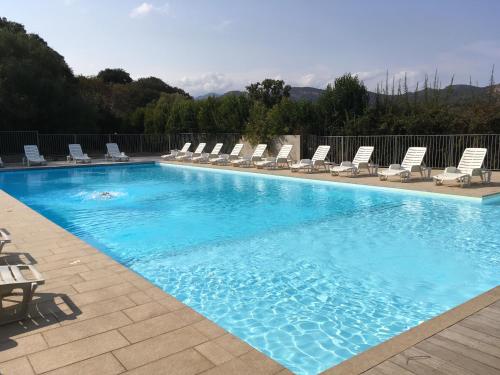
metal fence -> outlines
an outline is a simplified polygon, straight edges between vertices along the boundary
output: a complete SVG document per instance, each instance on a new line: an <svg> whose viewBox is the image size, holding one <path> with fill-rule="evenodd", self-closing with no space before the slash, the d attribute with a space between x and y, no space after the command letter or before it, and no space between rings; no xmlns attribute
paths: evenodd
<svg viewBox="0 0 500 375"><path fill-rule="evenodd" d="M64 158L68 153L68 144L75 143L80 144L85 152L92 156L103 156L106 150L106 143L114 142L118 144L120 149L129 154L158 154L167 152L172 149L181 148L185 142L191 142L194 146L200 142L207 142L207 150L211 150L215 143L224 142L223 152L229 152L233 146L242 136L237 133L209 134L201 133L157 134L40 134L35 131L12 131L8 132L2 131L0 135L0 155L12 160L20 159L23 154L23 146L31 144L38 145L40 153L50 158Z"/></svg>
<svg viewBox="0 0 500 375"><path fill-rule="evenodd" d="M302 158L311 158L318 145L330 145L332 148L328 156L331 161L340 162L344 160L351 160L360 146L370 145L375 147L372 161L382 166L386 166L392 163L400 163L408 147L415 146L427 146L427 153L425 159L426 164L434 168L441 168L458 163L463 151L467 147L487 147L488 151L485 161L485 167L494 170L500 170L500 134L471 134L469 135L390 135L368 136L327 136L305 135L301 136L301 152ZM32 144L38 144L41 153L50 158L64 158L68 152L68 143L79 143L84 151L92 156L103 156L106 149L105 144L109 142L116 142L124 152L137 155L144 154L158 154L167 152L172 149L181 148L185 142L190 142L196 145L201 142L207 142L206 150L211 150L215 143L220 142L224 143L222 152L228 153L241 138L241 134L235 133L208 134L204 133L156 134L40 134L35 131L27 131L15 132L0 132L0 156L13 161L20 160L23 153L23 145Z"/></svg>
<svg viewBox="0 0 500 375"><path fill-rule="evenodd" d="M372 161L382 166L401 162L408 148L414 146L427 147L427 152L424 160L427 166L435 168L442 168L452 165L457 165L465 148L470 147L484 147L488 149L484 165L487 169L500 170L500 134L472 134L468 135L391 135L369 136L322 136L306 135L301 138L301 154L303 158L311 158L318 145L331 145L331 150L328 157L330 161L339 162L352 159L360 146L374 146L374 152L372 156Z"/></svg>

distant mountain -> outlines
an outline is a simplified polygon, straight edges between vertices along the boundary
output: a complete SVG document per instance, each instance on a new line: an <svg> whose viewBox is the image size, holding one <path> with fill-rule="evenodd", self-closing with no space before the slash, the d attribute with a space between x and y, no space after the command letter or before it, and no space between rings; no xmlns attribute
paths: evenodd
<svg viewBox="0 0 500 375"><path fill-rule="evenodd" d="M455 103L475 97L488 94L491 86L482 87L460 84L449 86L442 89L437 90L442 98L447 98L451 103ZM304 100L314 102L325 92L325 90L312 87L292 87L290 93L290 98L295 101ZM229 95L246 95L244 91L233 90L222 94L210 93L196 97L195 100L201 100L210 97L217 97ZM409 97L412 101L417 94L417 100L420 100L424 98L424 90L419 90L417 93L413 92L409 92ZM370 104L374 104L377 93L369 91L369 100ZM500 94L500 84L496 84L493 89L495 92ZM433 95L436 90L429 89L428 94ZM385 96L381 94L382 99Z"/></svg>
<svg viewBox="0 0 500 375"><path fill-rule="evenodd" d="M209 93L195 97L195 100L203 100L208 98L209 97L218 97L222 95L217 93L212 92L210 93Z"/></svg>

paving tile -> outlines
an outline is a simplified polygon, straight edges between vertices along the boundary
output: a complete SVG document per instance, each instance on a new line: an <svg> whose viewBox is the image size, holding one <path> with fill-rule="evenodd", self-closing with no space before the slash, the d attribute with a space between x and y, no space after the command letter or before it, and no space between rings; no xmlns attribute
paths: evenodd
<svg viewBox="0 0 500 375"><path fill-rule="evenodd" d="M94 374L105 375L114 375L122 373L124 369L117 359L111 353L108 353L69 365L43 374L46 375L88 375Z"/></svg>
<svg viewBox="0 0 500 375"><path fill-rule="evenodd" d="M189 323L181 319L172 313L167 313L159 316L138 322L127 326L120 329L120 331L129 341L133 343L147 339L189 325Z"/></svg>
<svg viewBox="0 0 500 375"><path fill-rule="evenodd" d="M82 306L88 304L106 300L110 299L137 291L138 289L132 285L128 283L123 283L115 285L103 289L95 290L78 294L72 297L74 303L78 306Z"/></svg>
<svg viewBox="0 0 500 375"><path fill-rule="evenodd" d="M82 306L78 306L81 312L73 318L69 320L62 317L61 326L70 325L82 321L93 318L97 316L105 315L113 312L118 311L129 308L134 306L134 304L128 297L124 296L121 296L114 298L103 301L98 302L89 304Z"/></svg>
<svg viewBox="0 0 500 375"><path fill-rule="evenodd" d="M228 333L222 328L213 322L207 319L203 319L203 320L197 322L193 324L192 325L192 326L206 336L207 338L212 339L219 337Z"/></svg>
<svg viewBox="0 0 500 375"><path fill-rule="evenodd" d="M175 317L176 316L189 324L194 324L192 323L198 322L204 319L205 319L204 316L198 313L192 309L188 307L184 307L184 308L176 310L172 313Z"/></svg>
<svg viewBox="0 0 500 375"><path fill-rule="evenodd" d="M209 341L195 347L195 349L208 359L215 365L219 365L228 361L235 357L224 349L212 341Z"/></svg>
<svg viewBox="0 0 500 375"><path fill-rule="evenodd" d="M177 330L160 335L115 351L113 352L122 364L128 369L132 369L165 357L200 344L207 338L194 329L188 326Z"/></svg>
<svg viewBox="0 0 500 375"><path fill-rule="evenodd" d="M30 375L35 374L31 366L26 357L23 357L9 361L0 363L0 374L11 375Z"/></svg>
<svg viewBox="0 0 500 375"><path fill-rule="evenodd" d="M197 374L214 366L212 363L192 349L188 349L181 352L140 367L134 370L129 371L123 374L130 375L162 375L166 374L179 375L192 375Z"/></svg>
<svg viewBox="0 0 500 375"><path fill-rule="evenodd" d="M118 331L110 331L108 332L96 335L63 345L51 348L29 355L29 359L34 369L37 373L41 373L52 370L94 357L99 355L129 345L124 337L120 335Z"/></svg>
<svg viewBox="0 0 500 375"><path fill-rule="evenodd" d="M100 333L119 328L131 323L131 320L120 311L90 319L70 325L64 326L43 332L43 336L50 347L61 345Z"/></svg>
<svg viewBox="0 0 500 375"><path fill-rule="evenodd" d="M119 275L114 276L110 276L83 282L71 285L80 293L82 293L94 290L103 289L107 287L127 282Z"/></svg>
<svg viewBox="0 0 500 375"><path fill-rule="evenodd" d="M12 339L4 338L0 343L0 362L8 361L12 359L27 355L47 348L47 345L40 333L31 335L16 339Z"/></svg>
<svg viewBox="0 0 500 375"><path fill-rule="evenodd" d="M186 307L187 306L172 296L166 294L162 291L159 291L163 294L160 296L158 296L154 299L156 300L161 304L165 306L171 311L173 311L181 309Z"/></svg>
<svg viewBox="0 0 500 375"><path fill-rule="evenodd" d="M238 357L254 349L249 345L244 342L231 334L227 334L215 339L214 342L236 357Z"/></svg>
<svg viewBox="0 0 500 375"><path fill-rule="evenodd" d="M84 280L89 281L105 277L115 276L116 274L117 273L111 270L107 269L89 270L87 267L87 270L80 272L80 275Z"/></svg>
<svg viewBox="0 0 500 375"><path fill-rule="evenodd" d="M138 305L144 304L153 300L152 298L142 291L138 291L130 294L128 296L132 301Z"/></svg>
<svg viewBox="0 0 500 375"><path fill-rule="evenodd" d="M163 305L162 305L155 301L153 301L144 304L127 309L123 311L128 317L134 321L140 321L148 319L157 316L168 313L169 309Z"/></svg>
<svg viewBox="0 0 500 375"><path fill-rule="evenodd" d="M264 375L269 374L274 374L282 370L283 366L279 365L279 364L262 353L256 350L251 350L250 352L246 353L239 357L241 360L251 367L255 369L255 373Z"/></svg>
<svg viewBox="0 0 500 375"><path fill-rule="evenodd" d="M255 369L249 366L237 357L231 360L209 370L202 373L204 375L236 375L234 374L241 375L261 375L257 372L255 372Z"/></svg>

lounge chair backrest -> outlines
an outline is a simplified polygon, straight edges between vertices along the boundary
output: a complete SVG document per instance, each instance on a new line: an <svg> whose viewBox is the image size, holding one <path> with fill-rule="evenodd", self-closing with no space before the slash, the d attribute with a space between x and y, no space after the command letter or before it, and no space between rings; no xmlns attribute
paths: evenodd
<svg viewBox="0 0 500 375"><path fill-rule="evenodd" d="M464 151L458 166L458 169L462 172L471 172L475 169L481 169L487 150L486 148L466 148Z"/></svg>
<svg viewBox="0 0 500 375"><path fill-rule="evenodd" d="M419 166L422 164L427 148L425 147L410 147L407 152L401 164L401 167L405 169L410 168L413 166Z"/></svg>
<svg viewBox="0 0 500 375"><path fill-rule="evenodd" d="M25 145L24 148L25 154L27 159L30 160L37 160L41 159L41 158L37 145Z"/></svg>
<svg viewBox="0 0 500 375"><path fill-rule="evenodd" d="M313 156L311 160L314 161L324 161L327 155L330 150L330 146L326 145L321 145L320 147L319 145Z"/></svg>
<svg viewBox="0 0 500 375"><path fill-rule="evenodd" d="M353 165L357 166L362 163L368 163L374 150L374 146L363 146L359 147L357 152L352 162Z"/></svg>
<svg viewBox="0 0 500 375"><path fill-rule="evenodd" d="M80 144L68 144L70 155L74 157L81 158L79 157L83 158L84 156L82 149Z"/></svg>
<svg viewBox="0 0 500 375"><path fill-rule="evenodd" d="M206 145L206 143L200 143L197 147L194 152L196 154L201 154L203 151Z"/></svg>
<svg viewBox="0 0 500 375"><path fill-rule="evenodd" d="M267 145L265 144L258 144L254 151L252 155L252 158L258 157L262 157L267 147Z"/></svg>
<svg viewBox="0 0 500 375"><path fill-rule="evenodd" d="M243 144L236 144L233 148L233 149L230 154L232 156L239 156L243 147Z"/></svg>
<svg viewBox="0 0 500 375"><path fill-rule="evenodd" d="M181 150L180 151L180 152L185 153L188 151L191 145L191 143L187 142L189 143L185 143Z"/></svg>
<svg viewBox="0 0 500 375"><path fill-rule="evenodd" d="M109 155L120 155L121 153L119 149L117 144L115 143L108 143L106 144L107 150Z"/></svg>
<svg viewBox="0 0 500 375"><path fill-rule="evenodd" d="M220 152L222 148L223 144L224 143L217 143L212 150L211 155L218 155Z"/></svg>
<svg viewBox="0 0 500 375"><path fill-rule="evenodd" d="M277 159L287 159L293 147L293 145L290 145L287 144L283 145L277 155Z"/></svg>

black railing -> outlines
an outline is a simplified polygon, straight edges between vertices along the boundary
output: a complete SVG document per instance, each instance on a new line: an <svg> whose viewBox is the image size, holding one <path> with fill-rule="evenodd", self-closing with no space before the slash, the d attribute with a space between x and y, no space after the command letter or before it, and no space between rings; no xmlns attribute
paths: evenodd
<svg viewBox="0 0 500 375"><path fill-rule="evenodd" d="M306 135L301 137L301 154L303 158L311 158L318 145L330 145L331 149L328 158L332 161L339 163L345 160L352 160L359 146L374 146L372 161L382 166L387 166L392 163L401 163L407 149L412 146L427 147L427 152L424 160L427 166L435 168L443 168L447 166L457 165L465 148L470 147L483 147L488 149L483 167L494 170L500 170L500 134L468 134L466 135L391 135L369 136L322 136Z"/></svg>
<svg viewBox="0 0 500 375"><path fill-rule="evenodd" d="M466 135L401 135L359 136L327 136L305 135L301 136L301 158L311 158L318 145L328 145L332 147L328 157L331 161L340 162L344 160L351 160L360 146L370 145L375 147L372 161L382 166L400 162L409 146L423 146L427 147L425 162L428 166L435 168L441 168L458 163L464 149L468 147L484 147L488 149L484 165L487 169L500 170L500 134L470 134ZM103 156L106 150L105 143L114 142L126 153L138 155L158 154L165 153L172 149L179 149L186 142L191 142L194 148L199 142L207 142L206 149L210 151L217 142L224 143L222 152L228 153L241 138L241 134L235 133L210 134L204 133L152 134L40 134L35 131L23 131L19 132L0 132L0 156L12 161L21 160L23 153L23 145L36 144L40 147L40 152L49 158L63 158L68 154L68 143L79 143L84 151L92 156Z"/></svg>

